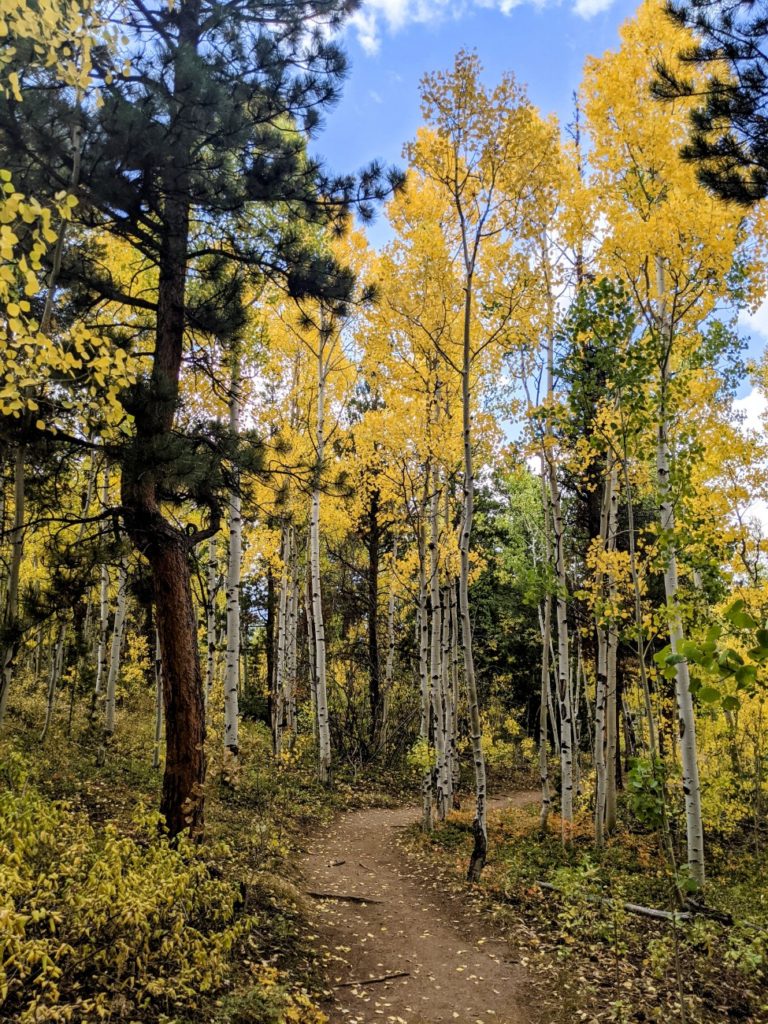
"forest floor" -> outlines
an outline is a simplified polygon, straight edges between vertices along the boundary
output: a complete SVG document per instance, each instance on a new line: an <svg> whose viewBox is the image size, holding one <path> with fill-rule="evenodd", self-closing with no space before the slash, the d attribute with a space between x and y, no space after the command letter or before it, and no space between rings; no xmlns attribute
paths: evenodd
<svg viewBox="0 0 768 1024"><path fill-rule="evenodd" d="M435 1024L459 1020L464 1024L526 1024L532 1019L525 1006L529 1001L529 978L509 942L487 933L487 924L467 894L443 887L428 866L405 851L400 841L404 831L418 819L419 810L413 806L394 809L372 808L343 814L317 838L303 862L305 885L315 904L312 916L313 940L325 964L331 988L325 1008L332 1024L372 1024L378 1020L406 1024ZM536 793L525 791L491 802L491 807L524 806L538 799ZM329 893L347 898L329 899Z"/></svg>

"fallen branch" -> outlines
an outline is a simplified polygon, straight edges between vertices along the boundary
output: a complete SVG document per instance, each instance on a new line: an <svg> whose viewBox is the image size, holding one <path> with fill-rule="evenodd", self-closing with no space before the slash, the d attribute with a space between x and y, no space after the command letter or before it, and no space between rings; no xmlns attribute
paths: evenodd
<svg viewBox="0 0 768 1024"><path fill-rule="evenodd" d="M384 901L366 897L351 895L325 892L307 891L306 895L319 900L337 900L361 904L382 904Z"/></svg>
<svg viewBox="0 0 768 1024"><path fill-rule="evenodd" d="M337 984L334 988L355 987L365 987L369 985L381 983L385 982L389 980L403 977L410 976L410 972L406 971L401 971L384 975L380 977L360 980Z"/></svg>
<svg viewBox="0 0 768 1024"><path fill-rule="evenodd" d="M652 908L632 903L626 902L621 904L622 908L627 912L653 919L658 919L670 921L686 921L691 919L694 915L688 912L675 912ZM537 880L535 884L543 890L560 892L555 885ZM603 903L611 901L606 898L589 894L585 894L584 898L589 901Z"/></svg>

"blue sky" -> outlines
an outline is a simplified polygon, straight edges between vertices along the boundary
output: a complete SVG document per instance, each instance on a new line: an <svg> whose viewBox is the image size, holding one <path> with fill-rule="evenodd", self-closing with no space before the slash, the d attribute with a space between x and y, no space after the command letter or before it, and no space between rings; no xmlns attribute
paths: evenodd
<svg viewBox="0 0 768 1024"><path fill-rule="evenodd" d="M556 113L563 125L572 120L572 97L580 82L585 58L617 47L619 26L635 12L636 0L443 0L365 0L346 30L344 42L352 66L340 102L328 116L312 147L334 172L352 172L374 159L403 166L402 146L413 137L420 122L419 81L424 72L450 68L457 51L463 47L477 50L490 84L510 69L527 88L531 99L544 114ZM768 303L752 317L742 316L742 330L751 336L750 355L759 356L768 341ZM389 235L381 213L368 231L372 244L381 245Z"/></svg>

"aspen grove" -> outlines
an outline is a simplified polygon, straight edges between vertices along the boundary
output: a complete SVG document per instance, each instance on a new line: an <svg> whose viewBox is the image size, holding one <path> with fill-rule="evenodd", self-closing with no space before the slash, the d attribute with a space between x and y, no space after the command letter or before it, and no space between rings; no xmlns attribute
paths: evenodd
<svg viewBox="0 0 768 1024"><path fill-rule="evenodd" d="M403 131L401 161L330 169L316 154L324 119L345 92L347 33L378 9L348 0L0 0L0 1021L258 1024L395 1022L768 1021L768 437L763 419L744 420L745 391L765 410L768 364L744 334L768 297L768 172L762 119L768 92L768 8L764 3L642 0L605 53L586 58L567 124L538 108L513 69L492 77L474 48L421 75L419 127Z"/></svg>

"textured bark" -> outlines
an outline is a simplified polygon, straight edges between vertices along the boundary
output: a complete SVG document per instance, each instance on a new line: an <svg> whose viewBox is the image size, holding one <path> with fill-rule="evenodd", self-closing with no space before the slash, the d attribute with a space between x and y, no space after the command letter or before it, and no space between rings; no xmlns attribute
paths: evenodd
<svg viewBox="0 0 768 1024"><path fill-rule="evenodd" d="M419 736L427 752L430 752L430 728L432 712L430 697L429 662L429 629L427 599L426 554L422 528L420 524L419 533L419 589L416 628L417 632L416 640L419 654L420 724ZM429 832L433 827L432 773L428 766L422 774L422 827Z"/></svg>
<svg viewBox="0 0 768 1024"><path fill-rule="evenodd" d="M324 322L320 331L317 358L317 400L315 442L317 463L311 503L310 540L311 584L315 647L316 701L318 744L318 773L321 783L331 785L331 750L330 729L327 696L326 647L320 569L320 483L325 447L325 396L327 369L326 346L329 342L329 330Z"/></svg>
<svg viewBox="0 0 768 1024"><path fill-rule="evenodd" d="M670 486L670 456L667 396L670 371L669 361L672 342L671 331L666 322L664 273L662 261L658 258L656 267L660 300L659 326L664 352L660 366L657 448L657 481L659 496L659 512L665 561L664 580L670 642L673 653L680 656L684 639L683 625L678 603L679 589L677 558L675 543L675 518ZM682 769L682 778L685 801L688 870L696 883L702 885L705 880L705 855L695 721L688 663L682 659L675 667L676 696ZM665 343L664 334L669 335Z"/></svg>
<svg viewBox="0 0 768 1024"><path fill-rule="evenodd" d="M40 738L41 743L45 743L53 720L58 690L63 671L64 659L64 647L66 631L66 622L63 618L59 625L55 642L52 651L46 705L46 714Z"/></svg>
<svg viewBox="0 0 768 1024"><path fill-rule="evenodd" d="M240 674L240 599L242 548L242 529L241 502L238 480L229 495L229 540L226 609L226 660L224 694L224 747L231 757L237 758L239 750L239 696ZM229 426L231 438L236 439L239 433L240 409L240 366L238 356L233 356L233 362L229 408Z"/></svg>
<svg viewBox="0 0 768 1024"><path fill-rule="evenodd" d="M115 731L116 703L116 692L119 675L122 645L127 603L127 575L124 565L121 565L118 574L118 589L110 652L109 669L107 678L105 696L104 719L101 748L99 754L99 762L103 763L106 756L106 750Z"/></svg>
<svg viewBox="0 0 768 1024"><path fill-rule="evenodd" d="M206 671L204 691L204 700L207 712L208 705L215 678L215 671L217 646L216 625L216 595L218 588L219 573L218 564L217 539L211 536L208 547L206 610Z"/></svg>
<svg viewBox="0 0 768 1024"><path fill-rule="evenodd" d="M394 678L396 644L395 627L395 611L396 607L395 588L395 575L398 553L398 540L396 536L393 543L392 558L392 565L387 608L387 654L385 666L384 691L382 702L382 718L379 742L379 749L386 750L389 737L389 725L391 702L391 695Z"/></svg>
<svg viewBox="0 0 768 1024"><path fill-rule="evenodd" d="M16 447L14 462L14 516L11 534L11 555L2 624L5 638L1 653L0 670L3 674L0 678L0 726L4 721L9 693L12 683L14 664L20 640L19 601L19 585L24 546L25 489L25 450L23 444Z"/></svg>
<svg viewBox="0 0 768 1024"><path fill-rule="evenodd" d="M472 362L471 343L472 272L468 270L465 291L462 372L461 376L463 453L464 459L463 505L459 544L460 556L459 604L464 667L470 725L471 746L475 779L475 816L473 824L474 843L467 874L469 881L478 881L485 863L487 854L487 829L486 814L487 794L485 760L482 745L482 729L476 681L472 641L472 626L469 603L469 560L474 511L475 480L474 475L471 424L472 420L470 375Z"/></svg>
<svg viewBox="0 0 768 1024"><path fill-rule="evenodd" d="M429 696L432 713L432 727L436 757L435 782L435 797L438 819L443 821L447 813L446 754L445 702L443 698L441 649L442 633L442 611L439 574L439 529L438 522L439 500L439 475L437 467L433 467L429 519L430 524L429 553L429 587L430 633Z"/></svg>
<svg viewBox="0 0 768 1024"><path fill-rule="evenodd" d="M159 637L155 629L154 671L155 685L155 722L152 763L153 769L159 769L161 757L163 714L162 659L160 648Z"/></svg>
<svg viewBox="0 0 768 1024"><path fill-rule="evenodd" d="M548 768L548 730L547 725L548 713L550 668L549 659L551 636L551 599L548 593L545 597L543 613L540 612L540 626L542 638L541 679L539 718L539 744L538 757L541 792L540 827L542 831L546 830L551 807L551 799Z"/></svg>
<svg viewBox="0 0 768 1024"><path fill-rule="evenodd" d="M366 544L368 552L367 595L368 644L370 724L370 741L373 751L379 746L382 720L381 671L378 629L379 584L381 537L381 525L379 521L379 503L380 497L378 489L374 488L371 493L367 519Z"/></svg>

